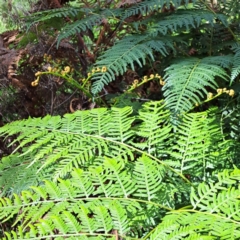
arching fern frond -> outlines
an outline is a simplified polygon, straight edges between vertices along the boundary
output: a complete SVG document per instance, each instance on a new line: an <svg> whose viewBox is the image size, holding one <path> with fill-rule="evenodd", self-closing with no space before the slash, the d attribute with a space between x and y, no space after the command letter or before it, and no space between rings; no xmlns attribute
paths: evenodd
<svg viewBox="0 0 240 240"><path fill-rule="evenodd" d="M54 18L73 17L80 15L78 14L82 15L91 11L90 9L84 8L71 7L69 6L70 7L65 7L54 9L47 10L34 13L27 17L25 17L27 28L29 28L35 23L39 22L43 22L50 19Z"/></svg>
<svg viewBox="0 0 240 240"><path fill-rule="evenodd" d="M145 0L126 9L122 17L122 20L126 19L128 17L139 14L146 15L154 11L158 11L162 9L164 7L166 7L166 9L169 9L172 3L176 8L179 6L183 4L187 4L190 2L187 0L182 1L176 0L171 1L169 0ZM192 1L194 3L195 1L196 0Z"/></svg>
<svg viewBox="0 0 240 240"><path fill-rule="evenodd" d="M169 32L167 31L176 32L179 28L183 28L187 31L188 31L192 28L196 28L200 26L201 25L203 20L207 21L212 27L217 17L226 27L228 25L227 20L227 18L222 14L217 14L211 13L208 11L198 10L194 10L190 9L192 10L178 10L175 14L167 16L162 15L159 19L157 17L154 21L153 26L152 24L149 30L149 32L154 36L160 33L164 35L165 35Z"/></svg>
<svg viewBox="0 0 240 240"><path fill-rule="evenodd" d="M58 38L57 45L58 46L61 40L77 33L78 33L88 30L86 29L91 29L101 24L103 19L115 18L122 14L122 9L111 9L113 10L105 9L107 10L97 11L92 11L86 14L86 17L78 20L73 23L66 24L61 31Z"/></svg>
<svg viewBox="0 0 240 240"><path fill-rule="evenodd" d="M44 185L40 187L33 187L32 191L23 191L20 196L15 195L13 199L4 198L0 198L0 219L2 222L15 216L17 217L11 232L5 232L6 239L45 238L52 237L56 238L61 237L69 238L74 236L74 238L83 236L87 239L91 239L92 236L102 237L106 239L116 236L123 237L127 239L135 239L136 235L133 234L140 223L144 225L146 234L143 239L162 240L176 238L197 239L208 236L208 239L213 239L217 237L229 239L236 239L240 237L239 210L239 197L240 191L237 185L240 178L240 172L237 168L233 171L225 171L218 175L218 180L214 183L201 183L197 189L192 188L191 201L193 208L184 208L177 210L170 210L168 214L156 225L147 223L149 213L153 216L153 212L157 210L159 216L162 207L158 202L160 198L155 199L155 201L144 200L148 196L139 188L140 197L126 197L119 195L116 199L116 192L112 192L109 196L105 195L104 189L100 190L101 183L97 181L90 172L76 169L72 173L72 177L66 181L61 179L56 183L46 180ZM79 177L84 176L88 178L93 187L88 190L88 197L86 196L82 187L79 183ZM111 181L113 173L109 172L111 174L105 179L115 185L115 181ZM145 178L138 174L142 181ZM109 184L105 184L106 187L111 188ZM18 228L14 227L18 222ZM137 177L132 179L138 181ZM143 161L148 160L143 157ZM153 170L157 173L158 169ZM138 191L138 185L135 189ZM148 188L142 188L148 191ZM154 222L153 217L151 221Z"/></svg>
<svg viewBox="0 0 240 240"><path fill-rule="evenodd" d="M130 65L133 70L134 68L134 63L136 63L140 66L144 65L146 60L146 56L150 56L152 60L154 59L153 54L153 50L160 52L163 56L167 55L169 47L174 48L170 37L161 38L154 40L148 40L148 35L134 35L132 36L128 36L119 41L119 42L110 49L105 52L99 59L96 64L96 67L106 67L108 71L94 74L93 79L92 77L93 82L92 89L93 94L100 92L103 88L107 84L115 79L115 75L123 74L127 70L127 66Z"/></svg>
<svg viewBox="0 0 240 240"><path fill-rule="evenodd" d="M157 102L153 104L149 103L144 105L143 112L140 119L142 123L138 126L131 127L135 119L132 115L132 108L128 107L122 108L113 108L109 110L102 108L89 111L78 111L73 114L66 114L63 118L46 116L44 119L30 119L12 123L0 129L0 135L6 135L19 134L14 143L20 142L18 147L22 147L31 144L20 158L19 162L24 161L25 157L30 158L34 152L34 157L27 164L27 170L30 171L34 166L40 162L39 172L54 168L54 172L51 178L56 180L60 177L67 176L70 171L75 167L84 168L93 164L102 165L104 157L113 158L120 158L126 161L135 160L134 154L143 155L145 148L148 148L148 156L166 167L172 167L157 158L166 145L166 141L167 135L162 133L169 133L171 129L170 123L164 120L168 113L165 109L162 102ZM142 141L142 144L138 145L136 140L140 137L150 137L150 140ZM146 132L143 128L150 123L150 119L154 123L150 131ZM161 115L161 120L158 119Z"/></svg>
<svg viewBox="0 0 240 240"><path fill-rule="evenodd" d="M229 65L229 59L224 56L220 57L209 57L202 59L192 58L179 60L166 69L165 80L166 84L163 88L166 104L169 109L175 114L181 114L190 110L194 106L202 101L207 96L208 92L206 88L212 88L213 90L217 88L217 84L216 77L220 77L222 79L227 80L227 74L221 66L225 65Z"/></svg>

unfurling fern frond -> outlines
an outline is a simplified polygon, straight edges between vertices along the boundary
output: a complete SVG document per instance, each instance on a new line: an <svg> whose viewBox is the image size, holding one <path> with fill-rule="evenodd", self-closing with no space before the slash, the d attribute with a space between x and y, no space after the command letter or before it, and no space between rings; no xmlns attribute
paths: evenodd
<svg viewBox="0 0 240 240"><path fill-rule="evenodd" d="M220 57L209 57L202 59L193 58L187 59L178 60L177 63L173 64L169 67L166 70L165 78L166 84L163 88L166 104L169 109L176 115L181 114L188 111L196 105L202 102L205 96L206 99L208 93L207 88L216 89L218 86L216 79L216 77L220 77L222 79L227 80L227 74L221 66L229 66L229 59L225 56Z"/></svg>

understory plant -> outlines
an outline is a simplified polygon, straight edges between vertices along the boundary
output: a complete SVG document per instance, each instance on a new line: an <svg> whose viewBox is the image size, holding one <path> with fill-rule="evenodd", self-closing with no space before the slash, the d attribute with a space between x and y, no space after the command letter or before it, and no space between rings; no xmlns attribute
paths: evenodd
<svg viewBox="0 0 240 240"><path fill-rule="evenodd" d="M200 1L176 1L148 0L143 1L99 1L97 6L91 1L80 2L74 0L74 5L69 4L65 7L32 14L26 21L29 31L33 31L32 24L40 25L42 29L46 30L50 23L56 24L58 18L67 18L58 29L57 46L66 38L73 44L77 43L81 51L80 57L85 56L88 62L82 62L82 70L91 72L87 79L91 86L91 101L100 97L102 93L108 94L106 88L115 81L119 86L119 92L114 97L115 102L141 87L142 91L136 92L140 100L147 96L146 102L134 109L133 98L125 106L114 104L108 108L99 105L96 109L79 111L61 116L46 116L42 118L31 118L10 123L0 128L0 133L14 150L12 154L2 158L0 165L0 221L3 227L2 239L149 239L153 240L180 239L240 239L239 182L240 178L239 153L239 79L240 67L239 22L239 3L235 0L210 2ZM119 82L119 77L127 72L130 68L138 74L132 83ZM157 86L157 100L152 100L148 90L153 86ZM105 71L94 71L99 68Z"/></svg>

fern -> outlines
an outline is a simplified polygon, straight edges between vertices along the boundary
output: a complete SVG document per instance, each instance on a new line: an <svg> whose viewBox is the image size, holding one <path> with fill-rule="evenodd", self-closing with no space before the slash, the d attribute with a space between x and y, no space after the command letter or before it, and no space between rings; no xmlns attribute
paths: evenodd
<svg viewBox="0 0 240 240"><path fill-rule="evenodd" d="M227 13L212 13L206 3L204 9L181 9L183 4L188 4L188 1L178 1L146 0L131 6L125 9L118 8L109 3L109 8L104 9L94 8L75 8L71 7L60 9L47 11L43 13L37 13L30 18L31 22L43 22L52 18L67 16L70 18L75 17L78 19L66 24L62 27L57 40L57 47L61 40L73 36L77 33L83 34L88 29L92 30L96 26L100 27L102 20L107 21L113 29L112 34L119 29L119 35L114 37L115 44L110 47L106 45L104 53L97 56L96 67L106 67L107 71L99 72L93 76L92 93L95 95L101 91L106 85L115 80L116 75L124 74L129 66L134 70L136 63L141 67L146 64L146 58L150 57L153 61L157 52L162 56L166 56L169 52L179 50L176 45L190 46L189 39L196 38L196 34L190 32L196 29L198 33L209 31L221 27L225 30L230 26ZM212 41L216 39L219 42L219 38L211 38L207 40L202 39L200 44L210 44L207 51L213 51L214 45ZM221 72L217 70L213 62L208 70L212 80L216 76L216 71ZM128 18L140 15L145 18L128 24ZM174 6L176 12L167 15L161 12L161 9L170 9ZM223 47L228 46L226 40L223 40ZM220 44L218 43L215 52L219 51ZM199 84L198 89L208 85ZM183 35L189 34L188 41ZM195 96L194 101L199 100L199 96ZM129 30L125 33L125 26ZM139 29L139 25L144 27ZM196 61L192 58L190 61ZM193 4L197 3L194 0ZM221 38L224 39L221 33ZM200 90L204 91L205 88ZM205 34L205 37L209 34Z"/></svg>
<svg viewBox="0 0 240 240"><path fill-rule="evenodd" d="M63 8L47 10L39 12L34 13L29 16L25 18L26 22L26 25L28 29L35 23L39 22L43 22L57 17L57 18L68 17L75 17L79 15L77 14L83 14L89 12L90 10L85 8L67 7L63 7Z"/></svg>
<svg viewBox="0 0 240 240"><path fill-rule="evenodd" d="M145 61L147 55L151 56L152 61L154 59L153 50L160 52L165 57L168 53L168 49L173 47L172 39L167 37L154 40L149 40L147 35L135 35L126 37L121 40L117 44L107 51L101 56L96 64L96 66L101 68L106 67L108 71L94 74L93 78L92 93L95 94L101 91L105 85L114 80L116 75L122 74L126 71L129 64L133 70L135 61L141 68L146 62Z"/></svg>
<svg viewBox="0 0 240 240"><path fill-rule="evenodd" d="M106 51L103 55L98 58L96 65L98 67L106 67L108 72L98 73L92 78L93 82L92 89L93 94L100 92L104 86L115 79L115 75L123 74L127 69L129 64L133 70L135 62L141 67L145 64L145 60L148 54L154 61L154 56L153 52L160 52L162 56L166 56L171 48L171 50L175 51L173 41L181 41L181 38L177 38L172 36L161 37L161 35L166 35L169 31L173 32L177 31L177 27L186 27L189 31L189 27L198 28L203 19L211 24L213 24L217 16L226 27L227 25L227 21L224 15L217 15L202 11L180 11L175 15L166 17L155 23L150 25L151 26L144 36L142 33L141 36L135 35L128 36L119 41L116 45ZM209 71L214 75L214 62L211 70ZM154 40L149 40L150 37L154 37ZM193 59L189 61L195 61Z"/></svg>
<svg viewBox="0 0 240 240"><path fill-rule="evenodd" d="M57 161L61 160L61 164L55 169L54 180L61 176L65 176L73 167L84 166L88 166L98 155L97 161L103 161L103 156L112 157L121 157L126 160L130 159L134 159L133 154L135 151L142 155L142 150L139 150L133 146L131 146L135 132L131 129L131 125L134 121L134 117L130 117L132 110L129 106L121 109L113 108L111 112L106 109L98 109L90 111L81 112L77 112L73 115L68 113L62 120L58 117L50 117L48 116L40 120L36 119L32 121L28 120L13 123L12 126L7 125L1 129L1 133L5 135L6 131L11 135L17 133L21 133L14 142L20 141L19 147L23 147L27 144L32 143L28 149L24 154L24 156L36 151L34 159L29 165L30 167L42 159L46 159L39 170L57 164ZM164 141L165 137L160 132L153 129L152 134L156 134L157 141ZM158 115L153 112L152 119L157 119ZM159 105L163 107L162 102L155 106ZM150 106L146 105L146 111ZM165 110L159 108L160 112ZM154 145L155 141L150 144ZM150 148L154 146L149 145Z"/></svg>
<svg viewBox="0 0 240 240"><path fill-rule="evenodd" d="M218 86L215 77L219 77L227 81L227 74L221 66L229 65L229 60L225 57L212 57L201 59L194 59L194 58L178 60L177 63L173 64L169 67L166 70L165 78L166 84L163 88L166 104L171 111L176 115L181 114L188 111L196 105L202 102L204 98L204 95L207 96L208 92L206 88L209 87L215 90Z"/></svg>
<svg viewBox="0 0 240 240"><path fill-rule="evenodd" d="M19 194L21 191L26 189L31 186L35 185L39 185L43 183L42 180L45 179L52 179L53 169L50 167L43 172L37 174L38 170L42 167L42 161L36 162L38 163L33 164L29 172L27 168L31 162L34 156L34 153L20 158L19 154L2 158L0 166L0 180L1 192L1 196L12 196L13 193Z"/></svg>
<svg viewBox="0 0 240 240"><path fill-rule="evenodd" d="M0 221L14 220L13 231L5 234L10 238L23 236L27 238L41 237L45 239L49 236L58 237L81 237L83 231L86 239L96 236L104 239L114 237L115 231L122 237L126 235L130 240L138 235L140 226L144 226L144 232L154 234L151 229L155 228L168 211L174 209L180 204L189 202L190 186L196 185L188 181L193 179L198 182L198 177L213 181L211 174L213 166L218 166L218 161L212 161L209 169L207 162L211 157L211 145L221 146L223 140L218 126L213 124L216 116L210 112L188 114L184 116L183 121L175 135L176 141L168 141L169 137L173 128L170 122L170 113L162 101L145 103L137 116L133 116L131 107L106 109L102 108L89 111L79 111L72 114L67 114L62 118L48 116L42 119L31 119L19 121L5 126L0 129L1 135L13 135L18 134L15 143L19 141L21 147L32 145L21 155L16 155L18 162L10 162L10 158L4 158L5 165L0 180L7 183L2 195L8 195L12 198L1 198ZM191 232L197 231L195 226L188 227L184 226L179 230L171 233L166 230L163 223L164 236L186 236ZM20 188L15 176L22 176L23 168L15 168L14 176L12 166L24 163L24 174L32 174L27 183ZM211 189L203 188L199 194L208 196L215 192ZM205 165L205 171L200 169ZM190 175L189 180L184 175ZM38 176L33 180L33 175Z"/></svg>
<svg viewBox="0 0 240 240"><path fill-rule="evenodd" d="M239 65L240 61L240 47L237 45L233 47L233 49L235 53L233 60L233 68L231 74L231 79L230 83L231 85L236 78L237 78L240 73L240 66L239 68L240 64Z"/></svg>
<svg viewBox="0 0 240 240"><path fill-rule="evenodd" d="M100 12L96 11L93 11L86 14L87 15L86 18L78 20L73 23L68 24L62 29L61 33L58 38L57 45L58 46L61 40L69 37L70 36L74 35L74 34L86 31L88 29L94 29L92 28L101 24L102 20L111 18L115 18L121 15L122 10L120 9L115 9L111 10L107 9Z"/></svg>
<svg viewBox="0 0 240 240"><path fill-rule="evenodd" d="M164 218L163 222L154 230L150 239L161 239L162 233L167 237L162 239L172 239L169 237L178 236L182 236L193 235L195 239L207 238L208 239L214 239L218 238L225 239L236 239L240 237L239 212L239 187L235 188L236 185L239 179L239 170L235 169L234 171L229 171L225 170L224 172L218 174L218 181L209 184L205 183L200 184L197 190L192 189L191 196L192 209L180 209L172 212ZM172 233L168 234L165 233L167 228L170 228Z"/></svg>
<svg viewBox="0 0 240 240"><path fill-rule="evenodd" d="M215 98L218 108L209 108L210 100L208 94L235 82L234 90L236 95L239 70L239 54L237 21L239 16L231 16L234 8L237 4L234 0L227 3L218 2L217 10L208 3L193 1L192 6L186 1L145 0L134 3L126 1L120 9L116 2L99 1L101 7L79 8L68 7L34 14L27 19L29 30L33 23L42 22L46 24L54 20L68 17L69 22L60 26L57 44L64 38L70 38L74 44L76 34L83 36L87 30L101 31L98 39L90 38L93 43L89 48L83 44L87 53L83 58L93 54L97 63L90 63L88 68L96 67L103 70L91 74L92 91L95 96L119 75L123 75L130 67L142 75L156 73L162 74L165 69L165 75L161 81L163 96L157 98L163 100L144 103L135 113L129 105L122 108L99 108L58 116L21 120L6 125L0 128L0 137L11 137L10 146L17 146L11 155L3 157L0 162L0 182L1 186L0 209L0 220L4 229L2 239L147 239L155 240L164 239L240 239L239 192L238 184L240 177L238 154L238 118L236 98L221 96L219 100ZM109 42L100 41L110 36L114 39ZM155 66L148 63L156 60L161 64ZM194 106L206 103L197 109ZM234 128L234 134L227 131ZM232 127L227 127L226 120ZM88 4L96 4L93 0Z"/></svg>
<svg viewBox="0 0 240 240"><path fill-rule="evenodd" d="M198 10L192 11L194 10L178 10L175 15L165 16L160 16L160 19L156 18L155 20L154 18L154 23L149 30L149 32L151 32L153 36L155 36L160 33L161 34L166 35L169 31L173 32L177 32L179 29L186 28L186 31L188 31L192 28L196 28L200 26L201 25L203 20L208 21L210 26L213 26L216 19L217 17L226 26L228 25L226 16L222 14L212 14L207 11Z"/></svg>
<svg viewBox="0 0 240 240"><path fill-rule="evenodd" d="M208 159L209 151L211 151L213 139L212 139L214 135L218 132L217 126L212 122L208 122L206 113L199 113L197 114L190 114L184 118L177 130L175 140L176 138L176 144L173 148L172 154L175 158L179 160L181 165L180 170L183 174L183 172L187 173L191 175L193 171L195 176L204 176L204 172L211 164L208 163ZM209 128L211 125L212 129Z"/></svg>
<svg viewBox="0 0 240 240"><path fill-rule="evenodd" d="M139 14L146 15L147 15L153 12L154 11L158 11L162 9L164 5L168 9L169 9L171 4L173 4L176 8L181 5L183 4L187 4L190 3L186 0L182 1L176 0L171 1L167 0L146 0L142 2L141 2L138 4L134 5L127 9L126 9L124 14L122 18L124 19L131 16ZM195 2L197 1L193 1L193 3Z"/></svg>
<svg viewBox="0 0 240 240"><path fill-rule="evenodd" d="M114 193L110 196L106 197L104 191L87 190L91 197L81 197L81 194L85 195L82 188L78 183L81 175L85 173L76 169L72 173L72 179L64 180L59 179L58 183L46 181L43 187L34 187L32 192L28 191L22 192L21 196L15 195L13 200L5 198L0 199L1 204L0 213L0 219L5 220L20 212L15 223L21 223L16 232L6 233L9 239L31 238L37 237L46 238L50 236L55 238L62 237L79 237L84 236L91 240L91 236L100 236L105 239L115 236L113 230L117 230L119 237L134 232L133 222L145 222L149 211L153 211L153 208L162 208L162 206L151 201L143 201L136 198L122 197L121 199L113 197ZM239 219L238 203L239 189L234 188L239 178L239 169L232 172L226 171L218 175L218 180L215 184L211 184L204 183L200 184L197 190L192 189L191 198L193 209L181 209L170 212L157 227L152 230L149 228L147 236L143 239L163 239L182 238L191 235L188 239L199 239L199 237L209 236L210 240L216 237L223 237L229 239L235 239L239 237L239 225L237 222ZM89 171L88 179L90 183L95 179ZM98 181L94 183L95 188L101 185ZM129 213L129 209L135 216ZM94 197L97 193L99 198ZM129 236L127 239L134 239ZM100 198L98 194L103 194ZM111 179L111 173L108 178ZM144 205L148 206L147 210Z"/></svg>
<svg viewBox="0 0 240 240"><path fill-rule="evenodd" d="M134 171L132 176L133 182L129 181L126 177L130 177L121 166L123 162L110 159L106 159L103 166L97 166L87 171L82 171L78 169L72 171L72 177L67 180L59 180L57 184L46 180L44 186L38 187L33 187L32 192L28 191L23 191L20 197L15 195L13 201L6 199L1 199L0 219L5 219L6 215L9 218L21 211L14 224L20 223L23 228L38 228L38 234L43 238L50 234L53 229L59 231L59 234L63 232L66 237L74 233L81 236L80 229L90 233L86 235L97 234L98 232L111 236L111 230L116 229L120 226L119 232L126 234L126 230L134 229L131 225L131 218L138 218L140 222L145 222L147 212L144 206L148 201L139 201L134 196L139 196L140 192L142 197L138 199L144 200L146 197L145 191L152 194L159 191L152 186L150 181L148 185L136 185L136 181L146 180L146 176L140 176ZM159 184L162 179L155 176L159 176L159 171L153 167L148 173L152 173L147 177L155 183L157 179ZM83 176L88 180L88 184L92 186L84 189L81 184ZM138 212L137 216L129 217L128 208L133 212ZM149 202L151 208L147 211L152 211L154 207L154 202ZM144 157L139 161L151 161ZM114 210L111 206L116 204L118 208ZM115 214L114 221L112 220L111 213ZM37 222L37 219L43 218L46 215L41 222ZM46 224L49 228L43 228ZM106 170L107 174L102 175ZM109 181L108 185L105 181ZM155 200L160 201L160 198ZM93 214L93 217L88 217ZM3 209L7 207L6 211ZM86 214L84 218L84 211Z"/></svg>

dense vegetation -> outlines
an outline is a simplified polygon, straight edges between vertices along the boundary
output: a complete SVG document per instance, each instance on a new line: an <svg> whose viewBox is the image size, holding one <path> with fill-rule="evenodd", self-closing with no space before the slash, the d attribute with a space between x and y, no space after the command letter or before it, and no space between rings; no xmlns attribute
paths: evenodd
<svg viewBox="0 0 240 240"><path fill-rule="evenodd" d="M239 187L240 173L239 157L240 117L239 75L240 71L240 4L238 0L203 1L153 0L79 1L57 0L29 1L25 12L19 11L21 0L2 2L3 28L15 30L2 33L0 41L1 53L0 90L1 137L0 188L0 222L2 239L149 239L240 239L240 191ZM9 18L3 16L7 13Z"/></svg>

